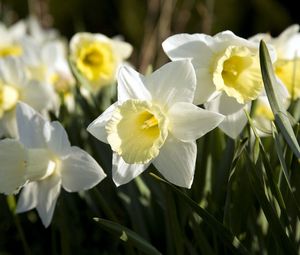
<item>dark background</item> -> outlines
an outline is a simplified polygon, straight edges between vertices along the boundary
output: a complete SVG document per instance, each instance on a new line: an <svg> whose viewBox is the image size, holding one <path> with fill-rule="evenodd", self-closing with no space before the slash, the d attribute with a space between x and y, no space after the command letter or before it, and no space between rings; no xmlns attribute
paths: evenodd
<svg viewBox="0 0 300 255"><path fill-rule="evenodd" d="M26 1L14 0L1 0L0 17L5 23L10 24L21 18L26 18L30 12L35 14L45 27L55 27L65 36L69 39L75 32L82 31L96 32L111 36L121 35L134 46L134 53L130 61L143 72L150 63L156 68L167 61L161 49L161 42L171 34L186 32L187 33L195 33L204 32L212 35L218 32L229 29L238 35L246 38L260 32L269 32L276 37L280 32L290 25L296 23L300 23L300 16L297 7L297 1L287 0L283 1L277 0L167 0L95 0L30 0Z"/></svg>

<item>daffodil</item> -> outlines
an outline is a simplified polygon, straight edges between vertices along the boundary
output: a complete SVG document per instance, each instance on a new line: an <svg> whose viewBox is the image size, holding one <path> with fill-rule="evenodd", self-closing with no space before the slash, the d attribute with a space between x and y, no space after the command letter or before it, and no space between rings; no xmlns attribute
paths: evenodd
<svg viewBox="0 0 300 255"><path fill-rule="evenodd" d="M23 103L18 103L17 108L17 122L19 134L19 140L7 139L0 141L0 192L7 194L15 193L22 189L17 205L16 212L21 213L36 208L41 219L45 227L49 226L53 216L56 202L62 186L67 192L76 192L92 188L102 180L106 176L102 169L92 157L80 148L70 145L67 134L61 124L57 121L51 122L47 121L31 107Z"/></svg>
<svg viewBox="0 0 300 255"><path fill-rule="evenodd" d="M20 21L9 27L8 27L4 24L0 22L0 58L6 57L9 56L19 56L23 54L23 51L22 46L19 41L26 33L26 27L24 23L25 22Z"/></svg>
<svg viewBox="0 0 300 255"><path fill-rule="evenodd" d="M254 41L258 41L262 39L268 43L274 46L277 54L277 59L274 65L274 71L277 76L283 83L287 87L289 94L290 99L296 99L300 98L300 40L299 25L292 25L283 31L278 37L274 38L267 34L260 34L253 36L250 40Z"/></svg>
<svg viewBox="0 0 300 255"><path fill-rule="evenodd" d="M78 70L88 81L94 91L99 91L104 86L114 83L116 79L116 73L120 65L126 59L131 55L132 49L131 45L117 39L111 39L101 34L81 33L77 33L72 38L70 42L71 59Z"/></svg>
<svg viewBox="0 0 300 255"><path fill-rule="evenodd" d="M74 101L73 94L75 80L72 74L68 64L66 51L67 47L64 41L57 39L46 42L41 43L37 44L33 38L28 37L23 39L23 44L26 49L26 54L22 57L22 61L26 64L26 69L28 72L31 79L36 80L42 83L47 84L52 86L57 95L61 98L63 102L70 102ZM55 102L53 102L57 111L60 105L60 102L57 97ZM72 107L67 108L71 111ZM67 104L68 107L70 104Z"/></svg>
<svg viewBox="0 0 300 255"><path fill-rule="evenodd" d="M26 67L19 58L8 57L4 59L0 59L0 136L5 135L15 137L17 134L16 130L15 109L18 100L28 103L31 106L36 110L46 115L49 110L56 110L56 96L52 87L48 84L31 79L26 71Z"/></svg>
<svg viewBox="0 0 300 255"><path fill-rule="evenodd" d="M258 51L258 44L239 37L228 31L217 34L213 37L203 34L178 34L170 37L164 41L162 45L164 50L171 60L175 60L190 59L196 72L197 80L197 85L194 102L196 104L204 104L207 109L213 110L225 115L225 119L219 126L225 133L233 138L237 137L247 122L246 117L243 111L250 108L251 101L256 99L261 93L263 88L263 83L260 70Z"/></svg>
<svg viewBox="0 0 300 255"><path fill-rule="evenodd" d="M222 115L199 108L192 104L196 86L196 77L190 61L176 61L167 64L148 76L143 76L129 67L122 67L118 75L118 101L112 105L101 115L89 125L88 131L102 142L109 143L113 151L113 165L112 172L115 185L125 184L140 174L152 163L167 180L179 186L190 188L193 180L197 149L195 140L216 127L224 119Z"/></svg>

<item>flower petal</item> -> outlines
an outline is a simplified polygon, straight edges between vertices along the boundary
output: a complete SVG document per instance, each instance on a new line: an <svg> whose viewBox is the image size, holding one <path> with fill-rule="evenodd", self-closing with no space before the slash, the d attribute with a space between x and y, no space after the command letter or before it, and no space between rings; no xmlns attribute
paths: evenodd
<svg viewBox="0 0 300 255"><path fill-rule="evenodd" d="M28 104L36 110L40 112L44 110L51 110L56 111L59 103L58 99L53 89L49 84L40 82L41 81L34 80L30 80L26 85L23 90L22 93L22 101Z"/></svg>
<svg viewBox="0 0 300 255"><path fill-rule="evenodd" d="M144 84L144 77L132 68L128 66L124 66L120 68L118 75L118 99L119 103L121 103L129 99L133 99L150 100L151 96Z"/></svg>
<svg viewBox="0 0 300 255"><path fill-rule="evenodd" d="M16 140L12 139L5 139L0 141L0 163L1 161L0 168L0 193L11 194L17 191L19 187L20 187L26 183L25 174L25 159L26 159L24 146Z"/></svg>
<svg viewBox="0 0 300 255"><path fill-rule="evenodd" d="M39 182L38 183L38 203L36 207L36 208L44 226L47 227L50 225L58 196L59 196L61 187L61 179L59 175L55 174L54 174L49 177Z"/></svg>
<svg viewBox="0 0 300 255"><path fill-rule="evenodd" d="M238 137L246 125L247 123L247 118L245 114L244 109L243 108L238 111L232 114L226 116L222 123L219 126L220 129L226 134L232 138L235 139ZM247 104L245 107L245 108L248 112L250 109L251 104Z"/></svg>
<svg viewBox="0 0 300 255"><path fill-rule="evenodd" d="M16 213L20 213L28 211L36 207L38 203L38 193L39 195L38 187L38 183L36 182L31 182L27 184L26 184L22 190L17 203Z"/></svg>
<svg viewBox="0 0 300 255"><path fill-rule="evenodd" d="M111 42L117 55L123 60L123 59L127 59L131 54L133 49L131 45L129 43L122 41L118 39L112 39Z"/></svg>
<svg viewBox="0 0 300 255"><path fill-rule="evenodd" d="M10 85L18 87L23 86L23 84L25 84L27 79L25 71L25 67L22 63L20 59L16 58L8 57L0 59L0 74L1 80L4 80L4 82Z"/></svg>
<svg viewBox="0 0 300 255"><path fill-rule="evenodd" d="M223 93L216 97L212 100L205 104L205 108L211 111L220 113L221 114L225 115L229 115L234 113L244 108L244 104L241 104L236 101L235 98L227 96L225 93Z"/></svg>
<svg viewBox="0 0 300 255"><path fill-rule="evenodd" d="M35 181L40 180L45 178L51 174L53 170L52 165L56 165L54 164L53 160L51 164L52 157L52 154L46 149L27 149L26 152L26 172L25 174L26 180L33 181Z"/></svg>
<svg viewBox="0 0 300 255"><path fill-rule="evenodd" d="M24 144L26 148L41 148L45 147L45 140L42 134L43 134L43 129L45 122L44 118L28 105L24 103L19 102L17 105L16 110L17 124L19 135L20 142Z"/></svg>
<svg viewBox="0 0 300 255"><path fill-rule="evenodd" d="M148 88L152 96L152 100L159 102L161 107L169 107L173 104L177 102L193 102L196 85L196 77L194 69L190 61L188 60L184 60L180 61L176 61L168 63L150 75L145 78L146 87Z"/></svg>
<svg viewBox="0 0 300 255"><path fill-rule="evenodd" d="M180 60L190 58L188 59L201 58L207 59L210 58L212 53L209 46L212 42L212 37L208 35L204 34L188 34L182 33L184 34L180 34L174 35L166 39L162 44L163 49L171 60Z"/></svg>
<svg viewBox="0 0 300 255"><path fill-rule="evenodd" d="M225 120L221 123L219 127L225 134L229 136L233 139L236 139L242 131L245 126L247 122L247 119L243 111L241 110L231 115L226 116Z"/></svg>
<svg viewBox="0 0 300 255"><path fill-rule="evenodd" d="M144 164L127 164L120 156L115 153L114 152L113 156L112 175L114 183L118 186L125 184L129 182L133 179L139 175L145 170L146 170L150 163Z"/></svg>
<svg viewBox="0 0 300 255"><path fill-rule="evenodd" d="M106 177L106 175L103 170L95 160L86 152L77 147L71 147L70 155L61 161L61 171L62 185L65 190L69 192L80 191L90 189L96 185Z"/></svg>
<svg viewBox="0 0 300 255"><path fill-rule="evenodd" d="M212 99L218 92L216 91L216 87L213 82L211 76L210 72L209 74L209 69L205 68L196 69L197 84L194 99L194 104L198 105L203 104L208 101Z"/></svg>
<svg viewBox="0 0 300 255"><path fill-rule="evenodd" d="M49 149L56 154L60 156L64 156L69 154L71 149L71 146L66 132L62 125L57 121L53 121L55 122L46 122L44 126L44 131L43 129L45 139Z"/></svg>
<svg viewBox="0 0 300 255"><path fill-rule="evenodd" d="M93 135L95 137L101 141L105 143L108 143L107 138L107 133L105 127L105 126L107 122L111 117L113 113L117 106L117 103L115 103L108 108L97 118L91 123L89 125L87 128L87 131Z"/></svg>
<svg viewBox="0 0 300 255"><path fill-rule="evenodd" d="M171 127L171 131L174 136L178 139L185 142L194 141L213 129L218 126L220 122L222 122L225 116L217 113L202 109L190 103L179 102L173 105L170 109L168 113L169 118Z"/></svg>
<svg viewBox="0 0 300 255"><path fill-rule="evenodd" d="M205 108L211 111L220 113L225 115L225 119L219 124L219 128L227 135L234 139L241 133L247 122L246 116L243 109L249 110L251 106L251 102L245 105L237 103L237 102L234 98L228 97L224 92L222 94L209 102L205 104Z"/></svg>
<svg viewBox="0 0 300 255"><path fill-rule="evenodd" d="M155 160L154 158L153 164L157 169L167 180L176 185L187 188L190 188L192 184L194 176L195 167L197 151L197 147L195 142L183 142L177 139L170 134L161 150L159 155Z"/></svg>

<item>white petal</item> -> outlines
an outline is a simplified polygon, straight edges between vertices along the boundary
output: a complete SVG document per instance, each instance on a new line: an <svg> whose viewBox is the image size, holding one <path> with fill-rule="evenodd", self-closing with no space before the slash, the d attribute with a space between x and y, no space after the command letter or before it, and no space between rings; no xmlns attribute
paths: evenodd
<svg viewBox="0 0 300 255"><path fill-rule="evenodd" d="M223 121L219 126L220 129L226 134L232 138L235 139L239 136L246 125L247 123L247 118L245 114L244 109L240 109L240 110L230 115L227 115ZM249 104L244 107L249 111L250 107L251 104Z"/></svg>
<svg viewBox="0 0 300 255"><path fill-rule="evenodd" d="M235 99L228 96L224 93L209 102L205 104L206 109L211 111L220 113L225 115L225 119L220 123L219 127L222 131L233 139L237 138L242 131L248 121L244 112L244 108L249 111L250 107L251 107L251 103L246 104L248 105L239 104Z"/></svg>
<svg viewBox="0 0 300 255"><path fill-rule="evenodd" d="M52 156L47 149L27 149L26 154L26 180L35 181L42 179L51 174L53 170L51 169L53 168L49 167L49 163L52 159Z"/></svg>
<svg viewBox="0 0 300 255"><path fill-rule="evenodd" d="M159 102L162 107L168 107L177 102L193 102L196 85L196 78L194 68L189 60L184 60L180 61L176 61L168 63L159 69L149 76L145 77L145 81L146 85L150 92L152 96L153 100Z"/></svg>
<svg viewBox="0 0 300 255"><path fill-rule="evenodd" d="M87 131L93 135L95 137L101 141L105 143L108 143L107 138L107 133L105 127L105 126L107 122L111 117L111 116L115 109L117 105L117 103L115 103L108 108L97 118L87 127Z"/></svg>
<svg viewBox="0 0 300 255"><path fill-rule="evenodd" d="M153 162L154 165L161 174L170 182L181 187L190 188L192 184L194 176L195 167L197 151L197 147L195 142L183 142L170 135L169 135L163 147L162 147L159 155Z"/></svg>
<svg viewBox="0 0 300 255"><path fill-rule="evenodd" d="M1 80L4 80L4 82L10 85L18 87L22 87L26 82L27 78L25 74L25 67L22 63L18 58L7 57L0 60L0 74Z"/></svg>
<svg viewBox="0 0 300 255"><path fill-rule="evenodd" d="M18 200L17 205L16 212L19 213L25 212L30 210L36 207L38 203L38 196L39 192L38 190L38 186L37 182L31 182L27 184L26 184L22 190Z"/></svg>
<svg viewBox="0 0 300 255"><path fill-rule="evenodd" d="M45 122L44 118L28 105L24 103L19 102L17 105L16 109L17 123L20 141L24 144L26 148L41 148L45 147L45 140L43 136L43 129Z"/></svg>
<svg viewBox="0 0 300 255"><path fill-rule="evenodd" d="M202 109L190 103L176 103L169 109L168 115L170 122L171 128L170 130L174 136L178 139L186 142L189 141L194 141L213 129L218 126L220 122L224 119L223 115L217 113Z"/></svg>
<svg viewBox="0 0 300 255"><path fill-rule="evenodd" d="M42 181L38 182L38 191L39 189L38 198L38 203L36 207L36 208L44 226L47 227L50 225L58 196L59 196L61 187L61 179L59 175L55 174L54 174Z"/></svg>
<svg viewBox="0 0 300 255"><path fill-rule="evenodd" d="M212 52L209 46L214 42L211 36L204 34L178 34L170 37L165 40L162 44L164 50L170 59L174 60L191 59L203 60L203 64L205 61L208 66L208 60L212 57Z"/></svg>
<svg viewBox="0 0 300 255"><path fill-rule="evenodd" d="M287 59L291 60L299 56L300 52L300 46L299 48L300 38L300 34L298 33L299 29L299 25L298 24L294 24L285 29L277 38L273 39L270 43L274 44L280 58L283 59Z"/></svg>
<svg viewBox="0 0 300 255"><path fill-rule="evenodd" d="M59 54L61 50L61 43L57 41L52 41L44 44L41 50L41 58L43 62L43 63L47 65L47 68L53 68L56 62L59 57Z"/></svg>
<svg viewBox="0 0 300 255"><path fill-rule="evenodd" d="M235 113L240 110L243 109L244 105L237 102L236 99L228 96L224 93L222 93L217 97L210 101L205 104L205 108L211 111L221 113L219 114L228 115Z"/></svg>
<svg viewBox="0 0 300 255"><path fill-rule="evenodd" d="M40 112L44 110L55 110L58 104L58 99L52 87L48 84L35 80L30 80L26 85L23 90L22 92L22 96L21 100L26 103L28 104L36 110Z"/></svg>
<svg viewBox="0 0 300 255"><path fill-rule="evenodd" d="M19 21L11 26L9 29L10 30L10 34L13 38L17 38L16 39L21 37L25 35L26 33L26 23L22 20Z"/></svg>
<svg viewBox="0 0 300 255"><path fill-rule="evenodd" d="M121 41L122 40L113 39L115 40L111 40L111 42L117 55L123 60L128 58L131 54L133 49L131 45L129 43Z"/></svg>
<svg viewBox="0 0 300 255"><path fill-rule="evenodd" d="M291 59L299 58L300 56L300 35L299 33L295 35L286 42L284 43L286 44L282 45L282 55L281 57L283 58L293 60Z"/></svg>
<svg viewBox="0 0 300 255"><path fill-rule="evenodd" d="M68 137L68 136L64 128L58 121L53 121L55 122L46 122L44 126L44 136L49 149L57 155L62 156L64 156L70 153L71 147Z"/></svg>
<svg viewBox="0 0 300 255"><path fill-rule="evenodd" d="M128 66L124 66L120 68L118 75L118 101L121 103L129 99L133 99L150 100L151 96L149 92L144 85L144 77L132 68Z"/></svg>
<svg viewBox="0 0 300 255"><path fill-rule="evenodd" d="M69 156L62 160L61 165L61 171L62 185L64 189L70 192L86 190L91 188L96 185L106 177L106 175L103 170L99 165L89 154L77 147L72 147L71 151Z"/></svg>
<svg viewBox="0 0 300 255"><path fill-rule="evenodd" d="M208 101L217 93L216 91L216 87L213 82L212 79L211 75L208 68L201 68L196 70L197 84L194 99L194 104L199 105L204 103Z"/></svg>
<svg viewBox="0 0 300 255"><path fill-rule="evenodd" d="M258 43L253 41L248 41L250 40L245 39L234 34L233 32L229 31L223 31L213 36L214 41L215 43L211 45L214 47L212 47L216 52L220 52L220 50L223 50L229 46L243 46L255 49L259 50L258 49Z"/></svg>
<svg viewBox="0 0 300 255"><path fill-rule="evenodd" d="M25 184L26 181L25 176L25 159L26 159L24 146L16 140L10 139L5 139L0 141L0 193L11 194L18 190L19 187Z"/></svg>
<svg viewBox="0 0 300 255"><path fill-rule="evenodd" d="M118 186L125 184L129 182L133 179L139 175L145 170L146 170L150 163L144 164L127 164L120 156L115 153L113 153L112 175L114 183Z"/></svg>

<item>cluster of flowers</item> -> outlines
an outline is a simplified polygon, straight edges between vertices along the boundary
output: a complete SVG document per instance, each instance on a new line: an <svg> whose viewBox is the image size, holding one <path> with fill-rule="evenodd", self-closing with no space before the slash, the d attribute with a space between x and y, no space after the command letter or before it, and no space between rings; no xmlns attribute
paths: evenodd
<svg viewBox="0 0 300 255"><path fill-rule="evenodd" d="M90 86L92 93L98 93L103 86L112 84L117 80L117 101L88 126L87 130L102 142L109 143L113 152L112 172L113 180L117 186L127 183L140 174L152 163L167 180L179 186L190 188L193 182L197 151L196 140L217 127L233 139L237 138L245 126L247 121L244 111L250 111L254 101L253 117L256 125L262 136L271 133L271 122L274 118L264 91L259 62L258 49L260 39L267 41L275 72L278 78L278 91L287 108L291 101L300 98L300 84L299 59L300 41L299 26L295 25L290 27L277 38L273 38L266 34L259 34L247 40L239 37L228 31L211 36L204 34L179 34L172 36L164 41L162 47L172 61L151 74L144 76L128 65L124 65L124 60L130 56L133 48L128 43L99 34L78 33L70 41L70 61ZM47 114L49 110L57 112L61 103L69 104L71 110L72 86L74 81L67 62L67 48L55 32L42 30L35 20L20 22L8 29L4 25L0 25L0 33L5 40L0 42L0 122L2 134L11 137L0 141L0 192L7 194L16 193L22 188L17 207L17 213L36 208L45 226L50 224L61 186L67 191L78 191L88 189L99 183L106 175L94 159L84 151L76 147L71 147L64 129L59 122L49 122Z"/></svg>

